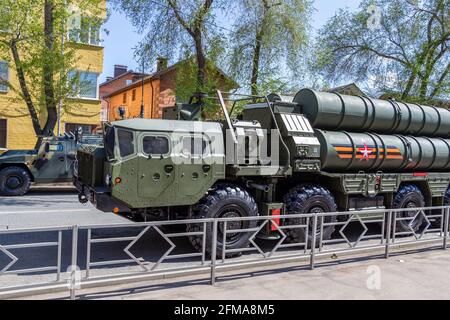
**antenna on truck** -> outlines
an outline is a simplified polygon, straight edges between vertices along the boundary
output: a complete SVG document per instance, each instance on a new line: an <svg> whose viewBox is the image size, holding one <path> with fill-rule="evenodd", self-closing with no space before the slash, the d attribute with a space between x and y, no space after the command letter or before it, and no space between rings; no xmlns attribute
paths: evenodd
<svg viewBox="0 0 450 320"><path fill-rule="evenodd" d="M217 94L219 98L219 101L226 119L227 124L230 130L233 140L235 144L239 144L238 143L234 130L234 129L232 125L230 116L227 109L223 98L222 93L220 90L217 90Z"/></svg>

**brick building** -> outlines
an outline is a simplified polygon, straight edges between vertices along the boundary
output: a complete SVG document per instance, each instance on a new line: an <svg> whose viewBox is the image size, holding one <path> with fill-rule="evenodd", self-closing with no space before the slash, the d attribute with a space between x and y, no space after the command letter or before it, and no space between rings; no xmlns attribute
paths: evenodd
<svg viewBox="0 0 450 320"><path fill-rule="evenodd" d="M177 71L184 61L179 62L169 67L167 65L167 60L160 58L158 61L158 65L156 73L146 76L142 82L142 78L104 96L108 111L108 121L115 121L127 118L136 118L140 116L142 109L144 118L161 118L163 108L173 106L176 101L176 87ZM221 70L217 69L215 76L219 78L221 89L227 91L237 88L238 86L235 82L227 77Z"/></svg>
<svg viewBox="0 0 450 320"><path fill-rule="evenodd" d="M145 74L128 70L128 67L123 65L114 65L114 75L111 77L107 77L105 82L101 83L99 87L99 95L101 100L102 108L102 114L101 118L102 122L108 121L108 100L104 98L112 93L130 85L135 82L143 80L141 79L149 74Z"/></svg>

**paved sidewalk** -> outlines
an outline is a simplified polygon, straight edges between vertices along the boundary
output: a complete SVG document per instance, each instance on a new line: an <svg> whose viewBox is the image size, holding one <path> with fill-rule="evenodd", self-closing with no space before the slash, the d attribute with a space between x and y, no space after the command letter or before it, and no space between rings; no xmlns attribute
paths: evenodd
<svg viewBox="0 0 450 320"><path fill-rule="evenodd" d="M78 292L80 299L221 299L225 300L266 299L279 299L283 300L296 299L450 299L450 251L433 250L430 251L394 256L387 260L383 259L376 259L332 264L319 267L313 271L296 267L294 264L286 265L277 269L261 271L263 268L231 272L227 274L222 274L216 286L209 286L207 278L189 277L176 279L152 281L111 287L83 290ZM369 290L367 284L370 275L379 268L381 274L381 288ZM66 298L66 295L45 295L33 297L35 299L45 299ZM369 281L372 285L376 285L376 281Z"/></svg>

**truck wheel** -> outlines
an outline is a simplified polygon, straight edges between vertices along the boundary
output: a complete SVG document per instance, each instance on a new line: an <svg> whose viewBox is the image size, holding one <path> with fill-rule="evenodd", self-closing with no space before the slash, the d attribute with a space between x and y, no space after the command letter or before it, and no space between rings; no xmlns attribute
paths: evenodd
<svg viewBox="0 0 450 320"><path fill-rule="evenodd" d="M218 185L205 196L195 208L195 215L191 218L195 219L216 218L225 218L254 217L258 216L258 209L255 201L249 193L240 187L232 185ZM226 249L242 249L248 247L253 232L244 232L242 233L232 233L227 235L226 242ZM251 221L227 222L227 230L233 230L255 228L259 222L255 220ZM212 223L206 224L206 246L205 250L208 255L211 255L212 246L213 228ZM217 257L222 257L223 241L223 234L224 224L219 222L217 237ZM190 236L189 239L195 249L201 252L203 244L203 239L202 235ZM199 232L203 231L203 224L191 224L187 226L188 232ZM227 254L227 257L240 255L241 252Z"/></svg>
<svg viewBox="0 0 450 320"><path fill-rule="evenodd" d="M404 208L423 208L425 205L425 201L422 193L418 187L414 185L405 185L397 192L394 198L393 208L397 209ZM405 220L396 220L396 232L411 232L412 228L415 232L420 228L423 223L423 215L419 215L413 222L410 228L411 221ZM414 217L418 211L412 210L397 215L397 219L400 218Z"/></svg>
<svg viewBox="0 0 450 320"><path fill-rule="evenodd" d="M286 205L287 214L299 214L333 212L337 212L337 206L334 198L328 190L320 186L314 185L300 185L293 189L285 196L284 201ZM285 242L290 243L301 243L305 242L306 238L305 228L300 228L296 229L286 229L285 232L287 236ZM306 225L307 221L307 218L293 218L284 220L284 225ZM324 226L322 240L329 240L335 230L335 225L331 226ZM313 219L309 219L309 229L307 242L311 245L313 237L311 232L313 227ZM319 244L322 219L318 219L317 230L316 244ZM323 223L333 223L337 221L337 216L328 216L323 219Z"/></svg>
<svg viewBox="0 0 450 320"><path fill-rule="evenodd" d="M29 191L31 183L31 178L28 172L24 168L18 167L8 167L0 171L0 194L4 196L23 196Z"/></svg>

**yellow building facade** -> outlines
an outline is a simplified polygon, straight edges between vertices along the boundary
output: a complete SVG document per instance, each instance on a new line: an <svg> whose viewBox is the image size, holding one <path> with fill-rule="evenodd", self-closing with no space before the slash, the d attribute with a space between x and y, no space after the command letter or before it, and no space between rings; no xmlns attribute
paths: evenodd
<svg viewBox="0 0 450 320"><path fill-rule="evenodd" d="M60 129L61 134L67 131L73 131L77 128L82 128L84 132L88 132L100 125L101 113L101 102L99 96L98 79L103 70L103 63L104 51L100 41L100 27L89 26L85 24L83 28L89 28L88 32L68 35L66 46L71 46L76 49L77 63L74 70L80 77L88 79L88 90L72 99L69 105L64 107L61 112ZM24 101L17 98L17 93L9 87L0 85L0 149L18 150L34 148L37 138L34 131L28 109ZM0 77L6 77L13 88L19 88L19 82L14 68L5 61L0 61ZM46 120L46 114L40 113L41 123ZM102 4L106 9L106 0Z"/></svg>

